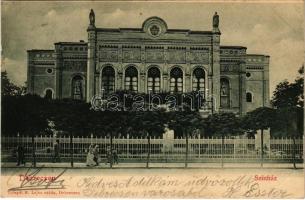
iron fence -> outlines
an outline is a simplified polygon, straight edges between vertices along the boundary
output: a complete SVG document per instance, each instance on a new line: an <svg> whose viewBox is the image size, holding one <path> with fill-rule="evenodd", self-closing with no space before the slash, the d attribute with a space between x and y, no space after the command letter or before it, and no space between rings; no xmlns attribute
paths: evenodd
<svg viewBox="0 0 305 200"><path fill-rule="evenodd" d="M149 162L185 162L187 158L187 162L218 162L221 160L225 162L259 162L261 158L261 150L256 139L240 138L224 138L223 143L221 138L187 138L170 139L154 138L112 138L112 143L110 137L73 137L71 146L69 137L65 137L55 138L51 136L36 136L33 144L31 137L1 137L1 144L2 161L10 160L14 160L16 156L16 149L18 145L24 146L25 155L28 160L31 160L33 146L34 144L37 161L52 161L53 149L54 142L58 139L60 148L60 155L62 159L68 161L71 157L71 150L73 153L73 160L81 162L85 162L88 149L91 144L95 145L99 145L99 154L102 160L106 160L106 150L109 145L116 149L120 162L147 162L149 152ZM294 145L292 138L271 138L265 145L263 149L264 159L265 162L292 162L294 154L297 162L303 162L303 138L297 138Z"/></svg>

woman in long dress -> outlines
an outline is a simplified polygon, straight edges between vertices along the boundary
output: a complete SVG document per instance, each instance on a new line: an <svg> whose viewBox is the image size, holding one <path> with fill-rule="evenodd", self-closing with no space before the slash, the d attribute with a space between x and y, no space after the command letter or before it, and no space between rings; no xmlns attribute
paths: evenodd
<svg viewBox="0 0 305 200"><path fill-rule="evenodd" d="M94 154L93 149L94 151L93 146L94 145L90 145L89 147L87 156L86 161L86 165L89 166L95 166L96 164L94 160Z"/></svg>

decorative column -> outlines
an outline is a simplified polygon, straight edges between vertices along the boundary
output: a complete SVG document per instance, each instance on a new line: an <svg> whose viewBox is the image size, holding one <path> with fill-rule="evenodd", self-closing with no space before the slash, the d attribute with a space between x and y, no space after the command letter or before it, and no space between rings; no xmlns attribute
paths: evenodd
<svg viewBox="0 0 305 200"><path fill-rule="evenodd" d="M264 64L263 67L264 65L263 78L263 106L270 107L270 103L269 90L270 90L269 85L269 62L270 58L269 56L265 56L264 60Z"/></svg>
<svg viewBox="0 0 305 200"><path fill-rule="evenodd" d="M240 103L239 108L239 114L241 115L245 114L247 109L246 104L246 63L245 59L247 58L243 57L240 63L239 81L239 99Z"/></svg>
<svg viewBox="0 0 305 200"><path fill-rule="evenodd" d="M191 73L192 73L190 61L190 47L186 47L186 68L185 73L186 71L185 76L185 85L184 83L185 88L184 90L187 94L187 92L191 92L192 91L191 84Z"/></svg>
<svg viewBox="0 0 305 200"><path fill-rule="evenodd" d="M33 82L32 75L33 69L32 71L33 66L33 62L32 57L33 59L33 54L32 52L28 50L27 53L27 93L32 94L34 90L33 85L34 85Z"/></svg>
<svg viewBox="0 0 305 200"><path fill-rule="evenodd" d="M61 99L62 95L62 61L62 57L60 48L60 44L56 43L55 46L55 98L57 99Z"/></svg>
<svg viewBox="0 0 305 200"><path fill-rule="evenodd" d="M168 69L169 69L168 62L168 48L166 45L164 48L164 65L163 65L161 73L162 73L162 87L163 92L169 92L170 88L169 90L169 73L170 73Z"/></svg>
<svg viewBox="0 0 305 200"><path fill-rule="evenodd" d="M143 45L141 45L140 56L141 60L141 64L139 64L139 69L140 67L139 71L140 75L139 86L138 91L141 93L148 93L146 85L147 81L146 78L147 68L145 60L146 60L145 57L145 46Z"/></svg>
<svg viewBox="0 0 305 200"><path fill-rule="evenodd" d="M115 85L116 90L123 90L123 63L122 64L123 52L122 45L119 45L118 48L118 61L117 70L116 81Z"/></svg>
<svg viewBox="0 0 305 200"><path fill-rule="evenodd" d="M91 9L89 16L90 23L87 30L88 34L88 55L87 74L86 94L86 101L89 103L94 95L95 89L95 76L94 78L95 70L95 63L96 43L96 34L95 19L95 15L93 10Z"/></svg>
<svg viewBox="0 0 305 200"><path fill-rule="evenodd" d="M214 103L215 108L213 109L217 112L220 106L220 36L221 34L219 28L218 29L219 23L219 17L216 12L214 16L213 17L213 24L212 47L212 53L211 51L212 57L212 64L211 62L212 70L212 86L211 84L212 91L212 95Z"/></svg>

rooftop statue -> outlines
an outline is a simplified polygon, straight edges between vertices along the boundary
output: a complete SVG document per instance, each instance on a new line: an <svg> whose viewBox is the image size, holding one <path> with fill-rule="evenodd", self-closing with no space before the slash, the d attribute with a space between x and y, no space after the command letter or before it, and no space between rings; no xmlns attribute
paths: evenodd
<svg viewBox="0 0 305 200"><path fill-rule="evenodd" d="M95 25L95 14L92 8L89 15L90 25L94 25L93 26Z"/></svg>
<svg viewBox="0 0 305 200"><path fill-rule="evenodd" d="M219 15L217 13L216 11L213 17L213 28L218 28L219 26Z"/></svg>

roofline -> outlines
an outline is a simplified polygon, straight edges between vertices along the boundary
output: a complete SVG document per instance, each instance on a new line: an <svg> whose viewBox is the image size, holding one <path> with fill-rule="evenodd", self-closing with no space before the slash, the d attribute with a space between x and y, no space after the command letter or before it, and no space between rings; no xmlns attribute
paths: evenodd
<svg viewBox="0 0 305 200"><path fill-rule="evenodd" d="M96 28L95 30L98 32L117 32L119 33L123 31L132 31L145 33L144 32L142 28ZM168 29L167 28L166 33L181 32L182 32L190 34L213 34L213 32L211 31L201 31L186 29Z"/></svg>
<svg viewBox="0 0 305 200"><path fill-rule="evenodd" d="M57 42L53 44L56 45L66 45L64 44L73 45L82 45L80 44L85 45L87 45L89 43L87 42Z"/></svg>
<svg viewBox="0 0 305 200"><path fill-rule="evenodd" d="M220 46L220 48L227 49L247 49L247 47L241 46Z"/></svg>
<svg viewBox="0 0 305 200"><path fill-rule="evenodd" d="M31 52L40 51L50 52L54 52L56 50L52 50L48 49L50 50L46 49L30 49L32 50L27 50L27 52Z"/></svg>
<svg viewBox="0 0 305 200"><path fill-rule="evenodd" d="M246 56L258 56L271 57L269 55L259 54L246 54Z"/></svg>

